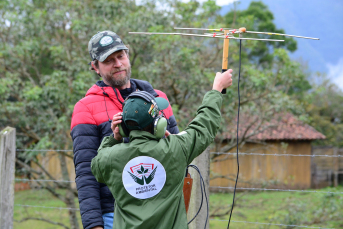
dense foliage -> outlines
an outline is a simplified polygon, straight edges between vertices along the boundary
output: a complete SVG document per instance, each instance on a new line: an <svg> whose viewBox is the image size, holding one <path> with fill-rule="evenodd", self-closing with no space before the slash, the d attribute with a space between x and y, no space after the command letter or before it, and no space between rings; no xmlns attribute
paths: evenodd
<svg viewBox="0 0 343 229"><path fill-rule="evenodd" d="M0 79L2 87L0 91L1 105L1 126L10 125L16 127L18 132L18 147L51 148L72 148L69 133L70 120L74 104L83 97L88 88L99 78L88 70L89 55L87 51L87 44L90 37L98 31L109 29L117 32L130 47L130 56L134 78L149 80L155 87L165 91L170 99L181 129L191 120L204 93L211 88L211 84L216 72L221 70L222 40L193 37L189 38L177 36L149 36L129 35L128 31L161 31L172 32L174 26L187 27L239 27L244 26L249 30L277 32L283 33L283 29L278 29L273 22L273 14L262 2L252 2L248 9L240 11L232 11L223 16L216 14L220 8L211 0L201 4L196 1L185 3L176 0L160 1L142 1L138 6L135 1L103 0L98 1L38 0L28 1L22 0L4 1L0 4L1 18L0 35L1 43L0 62ZM277 112L291 111L297 115L305 114L303 103L310 103L309 93L312 99L321 92L310 90L308 75L300 64L289 59L288 52L296 50L296 41L292 38L286 38L284 42L242 41L241 106L242 111L267 120ZM235 119L235 111L237 107L237 86L239 51L239 41L230 41L229 67L233 68L235 85L228 90L228 96L223 107L225 123ZM332 124L342 121L340 116L333 118L326 112L318 114ZM308 111L312 114L322 105L313 103ZM330 144L335 144L335 140L329 130L328 136ZM222 131L234 130L233 126L224 125ZM326 134L327 125L321 124L320 130ZM336 106L337 114L342 113ZM336 93L335 95L339 99L341 95ZM266 37L262 34L255 37ZM273 36L269 38L281 38Z"/></svg>

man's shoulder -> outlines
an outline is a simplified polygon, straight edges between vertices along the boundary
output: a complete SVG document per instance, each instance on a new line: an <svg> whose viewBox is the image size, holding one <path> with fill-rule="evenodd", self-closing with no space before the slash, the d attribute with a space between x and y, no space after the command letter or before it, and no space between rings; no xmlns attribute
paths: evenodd
<svg viewBox="0 0 343 229"><path fill-rule="evenodd" d="M151 94L156 97L158 95L155 91L151 84L148 81L135 79L131 79L131 83L135 84L136 89L140 90L141 91L145 91Z"/></svg>
<svg viewBox="0 0 343 229"><path fill-rule="evenodd" d="M78 101L75 106L80 105L87 105L94 102L95 101L96 101L100 98L97 96L102 96L101 93L101 89L98 85L94 84L87 92L85 96ZM99 93L100 91L100 95Z"/></svg>
<svg viewBox="0 0 343 229"><path fill-rule="evenodd" d="M166 94L162 91L157 89L154 89L155 91L158 95L158 97L161 97L167 99L169 101Z"/></svg>

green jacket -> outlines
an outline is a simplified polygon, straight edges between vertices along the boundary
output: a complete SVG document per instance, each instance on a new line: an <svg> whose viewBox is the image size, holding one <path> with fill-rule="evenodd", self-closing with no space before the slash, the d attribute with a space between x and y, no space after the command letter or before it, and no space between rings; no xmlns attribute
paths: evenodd
<svg viewBox="0 0 343 229"><path fill-rule="evenodd" d="M220 108L222 104L222 94L215 89L206 94L194 120L188 126L185 130L175 135L171 135L166 138L158 139L148 132L135 130L130 132L130 140L128 144L121 143L110 136L104 138L98 150L98 155L92 160L91 169L98 182L106 183L115 198L114 219L113 229L188 229L187 220L183 195L183 183L186 168L194 158L201 154L214 139L220 124L221 118Z"/></svg>

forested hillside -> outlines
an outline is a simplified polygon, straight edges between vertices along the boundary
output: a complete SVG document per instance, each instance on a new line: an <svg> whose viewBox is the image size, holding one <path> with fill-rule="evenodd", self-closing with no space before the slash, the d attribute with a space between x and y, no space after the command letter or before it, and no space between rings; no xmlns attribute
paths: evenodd
<svg viewBox="0 0 343 229"><path fill-rule="evenodd" d="M290 34L307 36L312 37L319 37L321 41L317 41L302 39L298 39L298 50L293 54L291 54L292 58L298 59L301 58L304 63L308 63L311 71L328 72L327 64L337 65L340 59L343 59L343 43L341 42L343 38L342 28L343 16L343 2L339 0L322 1L320 0L305 0L301 1L293 0L264 0L262 1L270 10L274 16L274 22L277 27L284 29L286 33ZM249 5L253 0L243 0L235 3L238 10L242 10L247 9ZM223 16L234 8L234 4L223 6L220 12Z"/></svg>

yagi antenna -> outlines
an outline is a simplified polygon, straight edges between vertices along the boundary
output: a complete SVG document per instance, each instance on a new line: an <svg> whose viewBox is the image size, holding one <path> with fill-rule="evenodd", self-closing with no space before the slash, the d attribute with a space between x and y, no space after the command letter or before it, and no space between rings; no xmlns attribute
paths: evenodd
<svg viewBox="0 0 343 229"><path fill-rule="evenodd" d="M243 34L262 34L271 35L284 36L300 38L318 40L320 38L316 38L300 36L285 34L269 32L265 32L247 31L245 27L242 27L238 29L226 28L217 28L213 29L207 28L188 28L174 27L174 29L183 30L192 30L209 31L213 31L214 33L195 34L191 33L169 33L159 32L161 33L155 32L129 32L129 34L150 35L174 35L185 36L198 37L217 38L224 39L223 53L222 66L222 72L225 72L228 68L229 41L230 39L239 40L254 40L258 41L279 42L284 42L284 40L270 39L243 37ZM227 93L225 88L222 92L223 94ZM234 37L235 34L239 35L239 37Z"/></svg>
<svg viewBox="0 0 343 229"><path fill-rule="evenodd" d="M319 38L306 37L302 36L293 35L277 33L269 32L265 32L247 31L244 27L237 29L222 29L224 28L216 29L212 29L194 28L184 28L174 27L174 29L187 30L200 30L217 31L223 31L228 30L230 34L239 34L243 33L258 34L274 35L283 36L293 37L300 38L308 39L319 40Z"/></svg>

